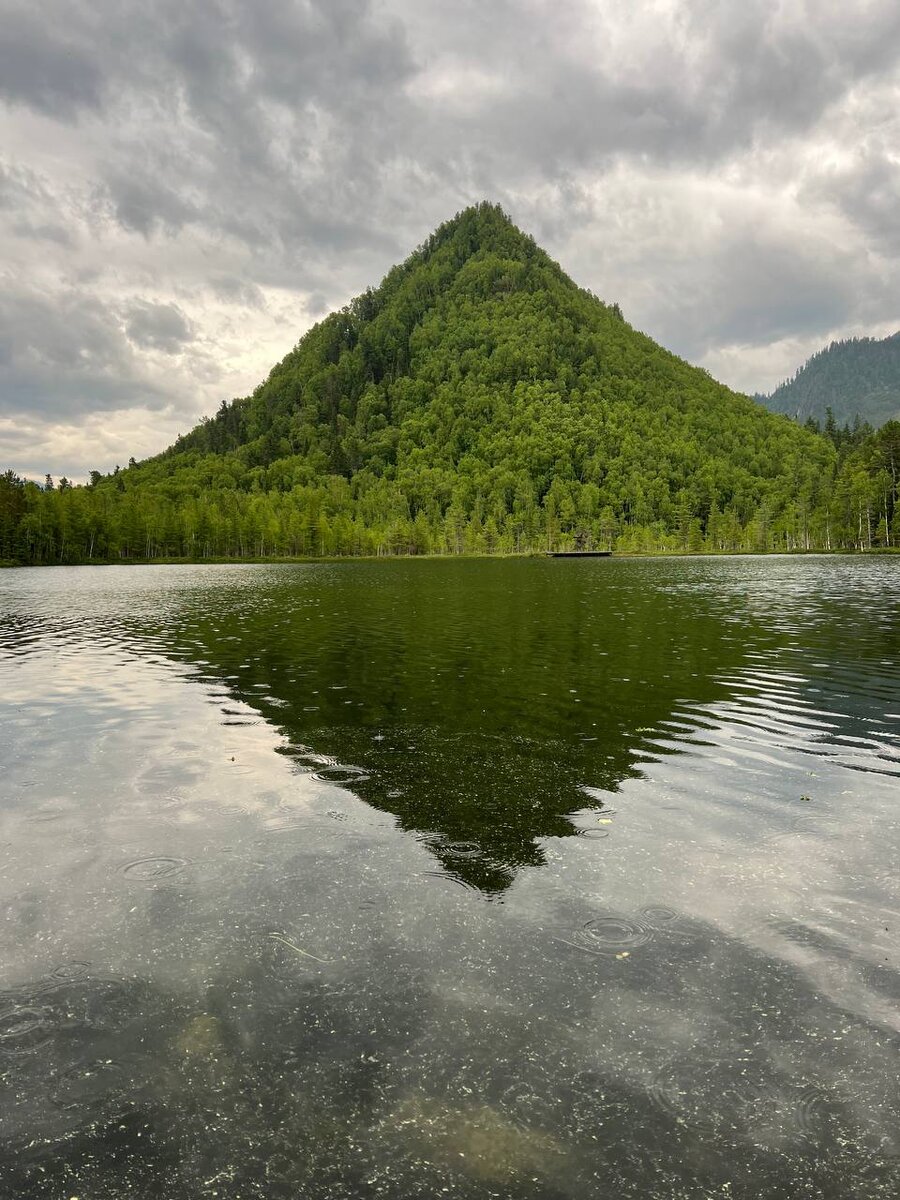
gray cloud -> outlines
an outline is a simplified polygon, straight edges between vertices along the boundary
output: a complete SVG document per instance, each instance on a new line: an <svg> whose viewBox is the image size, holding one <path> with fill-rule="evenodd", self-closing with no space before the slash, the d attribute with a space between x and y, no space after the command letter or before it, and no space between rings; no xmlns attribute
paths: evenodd
<svg viewBox="0 0 900 1200"><path fill-rule="evenodd" d="M126 333L132 343L141 348L159 350L167 354L178 354L195 336L192 324L175 304L156 304L140 300L130 304L127 312Z"/></svg>
<svg viewBox="0 0 900 1200"><path fill-rule="evenodd" d="M11 226L11 231L16 237L26 238L37 241L49 241L65 247L71 245L72 239L70 232L63 225L48 223L35 223L26 218L15 222Z"/></svg>
<svg viewBox="0 0 900 1200"><path fill-rule="evenodd" d="M851 165L829 170L810 184L807 193L810 200L832 204L856 226L862 229L871 237L873 248L876 252L900 256L900 160L886 148L871 149L867 148L853 158Z"/></svg>
<svg viewBox="0 0 900 1200"><path fill-rule="evenodd" d="M6 6L0 26L0 95L9 102L22 104L65 121L73 120L81 109L99 107L103 83L104 67L95 47L85 35L92 22L84 20L86 9L70 11L71 20L53 21L43 10L30 5L21 7Z"/></svg>
<svg viewBox="0 0 900 1200"><path fill-rule="evenodd" d="M679 312L672 297L665 313L657 313L657 319L666 327L668 343L692 359L700 359L716 345L740 342L758 347L777 339L785 328L800 336L834 328L853 304L852 255L836 253L822 257L819 246L780 241L772 231L765 231L761 238L752 229L736 231L718 251L711 270L680 271L675 282L684 302Z"/></svg>
<svg viewBox="0 0 900 1200"><path fill-rule="evenodd" d="M0 290L0 414L32 416L38 414L67 417L86 412L124 407L133 404L164 406L165 389L142 372L142 366L129 345L117 315L95 297L72 291L45 294L6 283Z"/></svg>
<svg viewBox="0 0 900 1200"><path fill-rule="evenodd" d="M184 426L223 397L248 391L314 318L374 282L442 220L474 199L497 198L587 287L622 303L630 320L691 358L723 364L745 386L750 362L763 389L784 372L784 346L900 320L893 288L900 246L896 230L900 12L893 0L868 0L854 8L824 0L812 11L800 0L726 5L714 0L635 4L628 0L460 0L452 6L424 0L180 0L83 2L6 0L0 28L0 129L8 160L0 166L0 252L10 281L0 312L1 411L81 414L171 408L159 429L160 449L182 412ZM764 351L771 344L781 355L766 374Z"/></svg>
<svg viewBox="0 0 900 1200"><path fill-rule="evenodd" d="M76 238L67 214L44 179L35 172L0 160L0 221L6 216L5 231L7 237L35 242L51 242L64 249L74 249Z"/></svg>
<svg viewBox="0 0 900 1200"><path fill-rule="evenodd" d="M36 172L22 165L17 165L0 160L0 211L6 210L17 217L21 214L33 216L36 211L44 211L59 212L59 206L48 183Z"/></svg>
<svg viewBox="0 0 900 1200"><path fill-rule="evenodd" d="M141 233L146 239L156 232L172 234L179 232L184 226L201 219L201 209L179 194L175 188L163 182L158 171L135 166L126 171L116 165L108 170L101 195L111 206L115 218L125 231Z"/></svg>
<svg viewBox="0 0 900 1200"><path fill-rule="evenodd" d="M234 276L224 275L217 275L209 280L209 286L214 295L221 300L227 303L239 304L247 308L260 309L265 306L264 296L259 287L251 281Z"/></svg>
<svg viewBox="0 0 900 1200"><path fill-rule="evenodd" d="M896 66L900 34L900 10L892 3L869 3L864 15L834 4L818 5L814 20L801 3L773 6L769 0L750 0L740 5L725 5L716 0L685 0L669 7L645 5L594 5L581 0L529 5L533 20L523 19L521 5L507 0L494 6L447 6L439 27L441 43L453 49L442 58L460 71L460 93L466 85L464 65L479 64L496 85L486 122L485 107L469 109L468 129L478 149L490 149L540 165L575 168L616 155L653 155L657 161L708 161L727 156L759 139L806 130L855 86ZM446 109L458 106L460 95L451 89L441 93Z"/></svg>

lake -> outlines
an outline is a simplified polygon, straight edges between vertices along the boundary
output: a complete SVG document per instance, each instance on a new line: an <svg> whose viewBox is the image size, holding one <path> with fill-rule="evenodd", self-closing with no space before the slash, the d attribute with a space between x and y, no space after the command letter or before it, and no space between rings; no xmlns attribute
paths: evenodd
<svg viewBox="0 0 900 1200"><path fill-rule="evenodd" d="M391 561L312 564L31 569L0 572L0 856L0 1195L21 1198L475 1198L897 1198L900 1176L900 562L814 556L799 558Z"/></svg>

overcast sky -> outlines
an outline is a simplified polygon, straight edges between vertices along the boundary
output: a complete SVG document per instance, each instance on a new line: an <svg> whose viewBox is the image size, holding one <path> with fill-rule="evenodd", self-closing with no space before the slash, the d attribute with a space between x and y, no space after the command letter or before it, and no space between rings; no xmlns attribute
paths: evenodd
<svg viewBox="0 0 900 1200"><path fill-rule="evenodd" d="M158 451L222 401L251 391L314 320L376 282L443 220L479 198L497 201L584 286L620 306L631 323L739 390L768 390L833 336L892 334L900 325L900 3L881 0L423 0L0 0L0 469L76 477Z"/></svg>

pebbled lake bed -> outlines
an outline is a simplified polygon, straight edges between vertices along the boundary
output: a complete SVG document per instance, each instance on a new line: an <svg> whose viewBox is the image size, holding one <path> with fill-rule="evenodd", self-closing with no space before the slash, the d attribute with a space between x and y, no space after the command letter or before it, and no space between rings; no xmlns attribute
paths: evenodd
<svg viewBox="0 0 900 1200"><path fill-rule="evenodd" d="M895 561L810 558L345 562L319 565L29 569L0 574L0 1197L109 1199L428 1197L865 1200L900 1196L900 573Z"/></svg>

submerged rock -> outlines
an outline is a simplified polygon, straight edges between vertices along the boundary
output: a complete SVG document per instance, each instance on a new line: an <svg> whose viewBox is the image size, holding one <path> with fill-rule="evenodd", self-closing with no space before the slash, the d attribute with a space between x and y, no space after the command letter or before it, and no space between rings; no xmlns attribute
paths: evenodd
<svg viewBox="0 0 900 1200"><path fill-rule="evenodd" d="M461 1171L485 1183L499 1183L527 1177L546 1180L560 1173L569 1157L568 1149L549 1134L540 1130L525 1129L514 1123L501 1111L484 1103L456 1107L433 1097L413 1096L405 1099L378 1130L391 1143L402 1142L406 1152L441 1170Z"/></svg>
<svg viewBox="0 0 900 1200"><path fill-rule="evenodd" d="M221 1020L205 1012L192 1018L177 1036L175 1043L176 1050L182 1056L192 1058L206 1058L215 1057L224 1047Z"/></svg>

